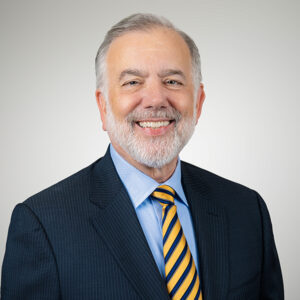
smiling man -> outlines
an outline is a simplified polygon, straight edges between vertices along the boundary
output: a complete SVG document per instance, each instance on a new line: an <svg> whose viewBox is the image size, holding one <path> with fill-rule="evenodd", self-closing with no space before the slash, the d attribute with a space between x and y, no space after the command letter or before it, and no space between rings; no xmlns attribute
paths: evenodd
<svg viewBox="0 0 300 300"><path fill-rule="evenodd" d="M205 96L202 85L199 80L200 74L193 76L193 63L187 43L175 30L156 25L152 27L131 31L119 37L112 42L107 53L105 66L99 66L99 72L105 68L107 79L99 82L96 96L101 115L104 130L107 130L114 149L128 162L158 182L163 182L171 176L176 167L178 155L193 133L195 125L200 115L201 109ZM102 48L100 48L98 60L105 61L100 57ZM200 73L199 65L195 65L196 72Z"/></svg>
<svg viewBox="0 0 300 300"><path fill-rule="evenodd" d="M241 299L283 299L283 283L269 215L265 203L255 191L179 160L179 154L192 135L201 113L205 95L201 81L200 60L197 47L189 36L177 29L166 19L147 14L135 14L119 22L108 32L97 53L96 62L97 85L96 96L103 127L108 133L111 143L104 157L77 173L17 205L12 215L2 273L1 299L203 299L208 300Z"/></svg>

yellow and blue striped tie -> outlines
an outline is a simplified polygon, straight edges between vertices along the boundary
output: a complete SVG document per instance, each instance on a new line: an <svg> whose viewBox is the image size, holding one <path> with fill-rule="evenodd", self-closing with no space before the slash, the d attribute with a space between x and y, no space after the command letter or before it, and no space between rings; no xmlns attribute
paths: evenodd
<svg viewBox="0 0 300 300"><path fill-rule="evenodd" d="M199 277L197 273L196 267L185 237L177 214L177 209L174 201L175 191L170 187L166 185L161 185L152 193L152 197L157 200L162 206L162 223L163 245L163 250L165 265L165 278L168 291L171 299L198 299L202 300L202 296Z"/></svg>

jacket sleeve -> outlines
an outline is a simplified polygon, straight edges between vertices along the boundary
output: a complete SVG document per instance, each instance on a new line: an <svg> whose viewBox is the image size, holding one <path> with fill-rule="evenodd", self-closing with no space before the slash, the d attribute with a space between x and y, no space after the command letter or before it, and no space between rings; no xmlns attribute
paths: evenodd
<svg viewBox="0 0 300 300"><path fill-rule="evenodd" d="M8 235L5 254L2 269L1 300L35 300L60 299L59 293L59 284L57 267L54 255L46 234L41 224L36 216L26 204L20 204L15 207L12 215Z"/></svg>
<svg viewBox="0 0 300 300"><path fill-rule="evenodd" d="M266 204L259 194L258 196L258 200L262 218L263 242L264 247L263 250L263 262L262 267L261 288L260 299L267 300L284 300L284 293L283 282L280 264L275 244L272 227L270 216Z"/></svg>

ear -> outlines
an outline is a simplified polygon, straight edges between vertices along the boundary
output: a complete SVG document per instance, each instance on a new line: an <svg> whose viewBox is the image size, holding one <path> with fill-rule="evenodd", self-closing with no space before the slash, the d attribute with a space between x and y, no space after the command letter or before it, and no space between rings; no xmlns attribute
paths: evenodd
<svg viewBox="0 0 300 300"><path fill-rule="evenodd" d="M102 92L98 89L97 89L95 93L97 103L101 118L102 124L102 128L105 132L106 130L106 101Z"/></svg>
<svg viewBox="0 0 300 300"><path fill-rule="evenodd" d="M199 88L198 91L196 102L196 125L198 122L199 118L201 114L202 109L204 101L206 96L204 91L204 87L202 83L201 83Z"/></svg>

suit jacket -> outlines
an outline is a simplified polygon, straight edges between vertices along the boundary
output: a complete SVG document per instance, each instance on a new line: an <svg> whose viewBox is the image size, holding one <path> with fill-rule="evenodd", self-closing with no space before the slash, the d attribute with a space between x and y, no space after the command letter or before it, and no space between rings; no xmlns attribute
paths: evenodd
<svg viewBox="0 0 300 300"><path fill-rule="evenodd" d="M108 150L105 156L86 168L49 188L31 197L14 209L9 230L2 272L2 283L1 290L2 300L47 300L66 299L70 300L129 299L169 299L164 281L159 272L140 225L130 199L115 169ZM261 197L254 191L189 164L182 162L182 183L191 211L199 255L200 275L204 300L230 300L283 299L283 286L281 272L273 237L271 223L267 209Z"/></svg>

